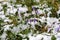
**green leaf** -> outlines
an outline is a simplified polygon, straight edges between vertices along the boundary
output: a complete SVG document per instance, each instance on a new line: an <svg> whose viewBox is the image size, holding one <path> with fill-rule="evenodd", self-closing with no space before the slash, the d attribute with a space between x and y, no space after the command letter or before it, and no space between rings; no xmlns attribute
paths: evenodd
<svg viewBox="0 0 60 40"><path fill-rule="evenodd" d="M56 40L56 37L53 35L52 34L51 40Z"/></svg>
<svg viewBox="0 0 60 40"><path fill-rule="evenodd" d="M14 34L9 30L6 31L8 40L15 40L15 34Z"/></svg>
<svg viewBox="0 0 60 40"><path fill-rule="evenodd" d="M27 34L31 31L28 29L26 29L20 32L21 33L23 34Z"/></svg>
<svg viewBox="0 0 60 40"><path fill-rule="evenodd" d="M0 20L0 24L4 22L1 18Z"/></svg>

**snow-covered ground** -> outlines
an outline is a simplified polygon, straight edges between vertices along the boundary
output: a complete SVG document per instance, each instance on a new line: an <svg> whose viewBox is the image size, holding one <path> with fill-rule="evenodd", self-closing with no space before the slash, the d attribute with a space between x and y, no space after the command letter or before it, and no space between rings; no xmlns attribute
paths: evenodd
<svg viewBox="0 0 60 40"><path fill-rule="evenodd" d="M11 3L11 2L9 2L10 0L9 1L5 0L4 2L3 0L0 0L1 3L0 3L0 40L53 40L53 39L55 40L54 38L56 38L56 40L60 40L60 15L59 14L60 14L60 9L58 11L56 11L57 13L58 18L57 17L50 17L50 14L52 14L52 11L51 11L52 10L52 7L50 7L45 3L41 5L41 4L38 4L38 5L33 5L31 6L31 10L33 11L29 12L29 9L28 6L25 4L23 5L23 4L15 4L15 3ZM36 0L34 2L37 1L39 3L39 0ZM20 35L16 37L16 35ZM53 39L52 38L53 35L54 35ZM25 38L28 37L29 39ZM48 16L46 17L46 15ZM36 25L38 25L36 26ZM20 37L20 36L22 36ZM21 38L22 37L22 39ZM16 0L15 0L16 1ZM54 15L53 15L54 16ZM16 39L17 38L17 39Z"/></svg>

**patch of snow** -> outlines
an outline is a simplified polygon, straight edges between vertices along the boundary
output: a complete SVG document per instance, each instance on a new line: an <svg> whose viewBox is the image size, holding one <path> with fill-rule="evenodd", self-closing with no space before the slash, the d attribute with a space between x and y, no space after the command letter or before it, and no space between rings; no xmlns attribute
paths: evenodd
<svg viewBox="0 0 60 40"><path fill-rule="evenodd" d="M29 10L25 7L19 7L19 12L25 12Z"/></svg>
<svg viewBox="0 0 60 40"><path fill-rule="evenodd" d="M39 9L37 10L37 14L44 14L44 11Z"/></svg>
<svg viewBox="0 0 60 40"><path fill-rule="evenodd" d="M49 36L44 36L43 40L51 40L51 37Z"/></svg>
<svg viewBox="0 0 60 40"><path fill-rule="evenodd" d="M28 38L29 36L29 40L41 40L44 36L40 34L36 35L38 36L33 36L29 35Z"/></svg>
<svg viewBox="0 0 60 40"><path fill-rule="evenodd" d="M53 18L47 17L47 25L51 25L50 26L54 23L52 22L58 22L58 19L57 18Z"/></svg>
<svg viewBox="0 0 60 40"><path fill-rule="evenodd" d="M56 36L57 40L60 40L60 33L58 33L54 36Z"/></svg>
<svg viewBox="0 0 60 40"><path fill-rule="evenodd" d="M0 18L5 19L6 18L5 15L0 15Z"/></svg>
<svg viewBox="0 0 60 40"><path fill-rule="evenodd" d="M4 11L0 11L0 15L4 15Z"/></svg>
<svg viewBox="0 0 60 40"><path fill-rule="evenodd" d="M20 30L20 28L18 27L12 27L14 28L10 30L15 34L17 34Z"/></svg>
<svg viewBox="0 0 60 40"><path fill-rule="evenodd" d="M46 19L43 15L42 18L41 16L39 20L43 23L44 21L45 23L45 19Z"/></svg>
<svg viewBox="0 0 60 40"><path fill-rule="evenodd" d="M5 40L7 35L5 32L1 35L1 40Z"/></svg>
<svg viewBox="0 0 60 40"><path fill-rule="evenodd" d="M11 22L13 21L7 18L3 21L6 22Z"/></svg>
<svg viewBox="0 0 60 40"><path fill-rule="evenodd" d="M10 30L10 26L13 26L11 25L5 25L4 27L4 31Z"/></svg>
<svg viewBox="0 0 60 40"><path fill-rule="evenodd" d="M35 0L36 2L40 2L40 0Z"/></svg>
<svg viewBox="0 0 60 40"><path fill-rule="evenodd" d="M35 11L32 11L32 14L36 14Z"/></svg>
<svg viewBox="0 0 60 40"><path fill-rule="evenodd" d="M17 10L18 9L14 8L10 10L11 15L12 14L15 14Z"/></svg>
<svg viewBox="0 0 60 40"><path fill-rule="evenodd" d="M60 14L60 10L58 10L57 13Z"/></svg>
<svg viewBox="0 0 60 40"><path fill-rule="evenodd" d="M0 10L4 9L3 8L0 4Z"/></svg>
<svg viewBox="0 0 60 40"><path fill-rule="evenodd" d="M46 8L43 10L46 10L48 12L53 8Z"/></svg>

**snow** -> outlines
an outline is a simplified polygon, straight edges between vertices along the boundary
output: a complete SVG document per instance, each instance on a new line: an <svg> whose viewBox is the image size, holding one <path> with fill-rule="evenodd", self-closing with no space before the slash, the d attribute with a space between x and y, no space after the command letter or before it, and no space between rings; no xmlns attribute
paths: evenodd
<svg viewBox="0 0 60 40"><path fill-rule="evenodd" d="M24 30L30 26L28 25L23 25L20 27L23 31Z"/></svg>
<svg viewBox="0 0 60 40"><path fill-rule="evenodd" d="M42 40L51 40L51 37L49 36L44 36L44 39Z"/></svg>
<svg viewBox="0 0 60 40"><path fill-rule="evenodd" d="M0 15L0 18L5 19L6 18L5 15Z"/></svg>
<svg viewBox="0 0 60 40"><path fill-rule="evenodd" d="M11 23L13 21L8 18L7 18L3 21L6 22L10 22Z"/></svg>
<svg viewBox="0 0 60 40"><path fill-rule="evenodd" d="M45 19L46 19L43 15L42 18L41 16L39 20L43 23L44 21L45 23Z"/></svg>
<svg viewBox="0 0 60 40"><path fill-rule="evenodd" d="M44 11L39 9L36 11L38 11L37 14L44 14Z"/></svg>
<svg viewBox="0 0 60 40"><path fill-rule="evenodd" d="M57 13L60 14L60 10L58 10Z"/></svg>
<svg viewBox="0 0 60 40"><path fill-rule="evenodd" d="M13 27L13 29L11 31L15 34L17 34L20 30L20 28L18 27Z"/></svg>
<svg viewBox="0 0 60 40"><path fill-rule="evenodd" d="M57 33L57 35L55 35L57 39L58 40L60 40L60 33Z"/></svg>
<svg viewBox="0 0 60 40"><path fill-rule="evenodd" d="M41 35L43 34L39 34L35 36L33 36L29 35L29 40L41 40L43 37L43 40L51 40L51 36Z"/></svg>
<svg viewBox="0 0 60 40"><path fill-rule="evenodd" d="M48 13L52 8L44 8L44 11L45 9Z"/></svg>
<svg viewBox="0 0 60 40"><path fill-rule="evenodd" d="M0 18L2 18L4 22L5 23L1 23L3 26L2 27L4 30L3 34L0 36L1 40L5 40L5 39L7 35L5 32L8 30L9 30L14 34L18 34L19 32L28 28L30 28L30 25L27 25L30 24L31 24L31 28L33 28L33 30L32 29L31 32L31 33L25 35L21 34L20 34L23 38L27 36L29 37L29 40L42 40L40 39L47 40L51 40L51 36L54 35L56 36L57 40L60 40L60 24L57 23L60 23L59 18L60 20L60 18L50 17L48 16L53 12L49 11L53 9L49 7L48 6L45 2L42 6L41 4L37 5L33 5L32 8L35 7L36 8L40 8L36 10L34 10L30 13L25 13L28 11L29 11L27 6L25 4L23 8L22 5L23 4L17 4L15 5L13 2L12 4L9 2L3 2L1 3L0 4ZM45 14L45 9L48 13L47 12L48 17L47 18L44 16L40 16L42 17L36 18L37 19L32 21L29 20L31 19L36 19L35 18L36 17L32 18L32 17L29 19L26 20L28 20L27 24L22 24L21 22L18 26L17 24L17 26L13 25L13 22L12 24L8 24L10 23L12 22L11 18L10 20L8 16L7 18L6 15L8 15L12 14L12 17L14 15L15 17L15 13L18 12L18 17L17 15L16 21L19 17L20 21L24 20L23 19L21 15L21 13L24 13L24 17L27 17L32 14L35 15L37 12L38 16L40 14ZM41 23L47 22L47 25L45 26L48 26L48 30L45 34L44 31L42 34L38 34L40 32L37 32L37 34L34 34L32 36L32 32L33 32L34 29L35 31L35 24L42 25L37 23L39 22L37 21L35 21L37 20L41 21ZM7 4L7 10L5 14L4 13L3 6L1 5L4 5ZM51 34L47 33L52 29L52 33ZM60 8L57 12L57 14L60 14ZM36 0L34 1L39 2L41 0ZM16 0L11 0L11 1L16 2ZM9 27L14 27L12 29ZM26 40L28 39L24 39L22 40ZM18 8L13 7L15 6ZM4 1L2 0L0 0L0 1ZM24 21L26 21L25 18ZM44 9L39 9L42 8ZM8 22L10 22L8 23L7 22ZM5 26L5 24L6 24L6 25ZM10 1L10 0L9 0L9 1Z"/></svg>
<svg viewBox="0 0 60 40"><path fill-rule="evenodd" d="M3 8L0 4L0 10L4 9Z"/></svg>
<svg viewBox="0 0 60 40"><path fill-rule="evenodd" d="M35 11L32 11L32 14L36 14Z"/></svg>
<svg viewBox="0 0 60 40"><path fill-rule="evenodd" d="M13 25L5 25L4 27L4 31L10 30L10 27Z"/></svg>
<svg viewBox="0 0 60 40"><path fill-rule="evenodd" d="M35 0L36 2L40 2L40 0Z"/></svg>
<svg viewBox="0 0 60 40"><path fill-rule="evenodd" d="M7 35L5 32L1 35L1 40L5 40L5 39Z"/></svg>
<svg viewBox="0 0 60 40"><path fill-rule="evenodd" d="M4 11L0 11L0 15L4 15Z"/></svg>
<svg viewBox="0 0 60 40"><path fill-rule="evenodd" d="M19 11L21 12L25 12L29 10L25 7L19 7Z"/></svg>
<svg viewBox="0 0 60 40"><path fill-rule="evenodd" d="M13 9L9 10L12 15L14 13L15 14L17 10L16 8L11 8Z"/></svg>
<svg viewBox="0 0 60 40"><path fill-rule="evenodd" d="M57 23L58 21L58 19L56 18L51 18L47 17L47 24L51 26L53 23L53 22Z"/></svg>

